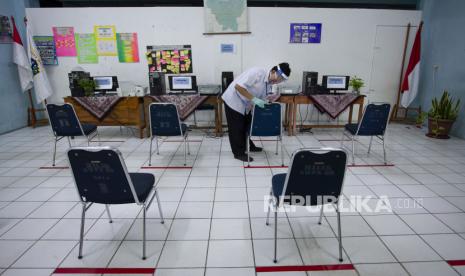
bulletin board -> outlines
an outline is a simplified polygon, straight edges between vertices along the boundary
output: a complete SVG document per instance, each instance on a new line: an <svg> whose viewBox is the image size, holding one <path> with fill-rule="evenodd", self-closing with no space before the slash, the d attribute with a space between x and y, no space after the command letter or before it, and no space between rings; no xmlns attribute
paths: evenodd
<svg viewBox="0 0 465 276"><path fill-rule="evenodd" d="M178 74L191 73L193 72L192 65L192 54L191 45L165 45L163 46L147 46L147 59L149 68L149 72L153 72L157 71L162 72L169 74Z"/></svg>

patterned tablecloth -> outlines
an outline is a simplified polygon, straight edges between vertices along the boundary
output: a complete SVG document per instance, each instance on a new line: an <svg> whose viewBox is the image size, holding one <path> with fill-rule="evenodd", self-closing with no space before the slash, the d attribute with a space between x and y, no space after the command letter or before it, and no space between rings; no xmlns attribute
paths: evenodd
<svg viewBox="0 0 465 276"><path fill-rule="evenodd" d="M159 95L157 96L153 95L149 96L158 102L167 103L167 102L176 104L177 106L180 118L183 121L188 118L190 114L206 100L209 96L202 96L197 94L195 95Z"/></svg>
<svg viewBox="0 0 465 276"><path fill-rule="evenodd" d="M74 97L75 100L84 108L90 113L100 120L102 120L109 112L122 98L118 96L99 96L95 97Z"/></svg>
<svg viewBox="0 0 465 276"><path fill-rule="evenodd" d="M313 95L309 95L310 99L314 102L314 104L321 113L327 113L330 117L334 119L338 117L341 113L355 101L360 97L364 96L349 93L347 94L329 94Z"/></svg>

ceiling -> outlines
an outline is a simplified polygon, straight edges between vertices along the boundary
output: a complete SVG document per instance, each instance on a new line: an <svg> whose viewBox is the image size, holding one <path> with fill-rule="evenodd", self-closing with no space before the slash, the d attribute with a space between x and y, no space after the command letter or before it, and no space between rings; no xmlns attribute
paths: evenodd
<svg viewBox="0 0 465 276"><path fill-rule="evenodd" d="M336 8L358 8L381 9L393 9L414 10L418 8L419 0L293 0L289 1L275 0L248 0L248 7L313 7ZM138 7L161 6L203 6L203 0L123 0L39 0L41 7Z"/></svg>

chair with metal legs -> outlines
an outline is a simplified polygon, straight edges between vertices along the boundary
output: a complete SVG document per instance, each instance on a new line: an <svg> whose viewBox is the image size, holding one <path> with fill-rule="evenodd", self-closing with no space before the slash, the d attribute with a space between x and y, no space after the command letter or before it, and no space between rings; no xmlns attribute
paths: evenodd
<svg viewBox="0 0 465 276"><path fill-rule="evenodd" d="M110 223L113 222L108 205L117 204L125 204L134 203L141 206L143 216L142 241L142 259L146 259L146 212L153 202L154 198L157 200L161 222L164 223L160 202L157 191L155 187L155 175L148 173L128 173L127 168L123 159L121 152L111 147L76 147L68 150L67 155L74 179L82 207L79 249L78 259L83 258L83 244L85 220L86 211L94 204L104 204Z"/></svg>
<svg viewBox="0 0 465 276"><path fill-rule="evenodd" d="M53 162L53 166L55 166L56 154L56 150L57 142L61 140L62 138L67 137L69 147L71 147L70 137L85 136L87 140L88 145L90 145L91 140L97 136L100 145L100 137L96 125L90 124L81 124L72 105L68 103L63 104L47 104L46 107L50 123L55 139L54 143Z"/></svg>
<svg viewBox="0 0 465 276"><path fill-rule="evenodd" d="M172 103L151 103L149 106L149 112L150 132L151 136L150 138L149 161L149 166L151 166L152 150L152 145L154 138L156 142L156 146L157 156L159 153L158 136L182 136L184 145L184 167L187 163L187 158L186 154L190 154L190 150L188 140L188 128L186 124L182 123L179 118L179 114L176 105Z"/></svg>
<svg viewBox="0 0 465 276"><path fill-rule="evenodd" d="M368 154L370 154L373 138L374 136L381 140L383 149L383 154L384 164L387 164L385 144L385 133L387 128L387 124L389 119L390 107L390 103L371 103L365 107L362 118L360 123L356 124L346 124L343 131L342 136L341 143L341 147L344 147L344 138L347 137L351 139L352 147L352 164L355 164L355 143L357 136L370 136L370 140L368 150Z"/></svg>
<svg viewBox="0 0 465 276"><path fill-rule="evenodd" d="M278 155L278 144L280 144L281 152L281 166L284 166L284 153L282 139L281 107L281 104L277 103L272 103L270 104L266 104L264 108L262 108L255 106L252 115L252 120L250 128L246 142L248 162L248 166L250 166L250 140L252 136L263 137L276 137L276 150L275 154Z"/></svg>
<svg viewBox="0 0 465 276"><path fill-rule="evenodd" d="M321 148L317 149L300 149L293 153L287 173L276 174L272 178L272 187L271 187L266 224L269 225L269 217L271 209L273 209L274 215L274 262L277 263L277 229L278 209L285 205L312 206L321 206L320 216L318 224L321 224L323 213L323 207L328 204L332 204L335 208L337 213L339 252L339 261L343 262L342 247L341 222L340 217L339 203L342 192L347 163L347 154L343 149L331 148Z"/></svg>

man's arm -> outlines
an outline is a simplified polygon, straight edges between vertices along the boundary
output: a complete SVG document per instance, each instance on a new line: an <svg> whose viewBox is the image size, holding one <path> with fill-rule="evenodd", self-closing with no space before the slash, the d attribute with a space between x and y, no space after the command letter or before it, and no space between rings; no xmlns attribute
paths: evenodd
<svg viewBox="0 0 465 276"><path fill-rule="evenodd" d="M237 84L236 83L235 88L242 96L243 96L249 100L251 100L255 97L253 95L244 88L241 86Z"/></svg>

